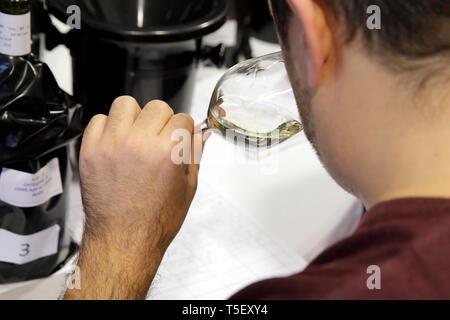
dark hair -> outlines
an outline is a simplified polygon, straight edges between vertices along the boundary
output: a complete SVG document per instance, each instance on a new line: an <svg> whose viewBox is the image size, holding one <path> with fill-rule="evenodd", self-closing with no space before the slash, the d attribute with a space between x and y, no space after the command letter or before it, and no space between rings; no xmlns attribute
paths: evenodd
<svg viewBox="0 0 450 320"><path fill-rule="evenodd" d="M394 59L392 64L400 69L410 69L414 67L408 64L398 65L399 60L414 62L425 58L438 57L445 57L450 60L450 0L320 0L329 9L337 21L344 24L344 31L348 42L360 34L369 51L373 51ZM286 0L272 0L273 11L282 37L286 37L287 33L288 23L291 13ZM369 16L367 9L373 5L377 5L381 10L381 30L369 30L366 23Z"/></svg>

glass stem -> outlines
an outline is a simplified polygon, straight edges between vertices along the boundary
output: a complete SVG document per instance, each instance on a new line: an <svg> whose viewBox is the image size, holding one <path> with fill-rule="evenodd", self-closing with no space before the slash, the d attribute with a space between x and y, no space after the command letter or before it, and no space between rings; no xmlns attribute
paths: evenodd
<svg viewBox="0 0 450 320"><path fill-rule="evenodd" d="M202 134L210 130L211 129L208 123L208 119L206 119L200 124L195 127L195 131L194 134Z"/></svg>

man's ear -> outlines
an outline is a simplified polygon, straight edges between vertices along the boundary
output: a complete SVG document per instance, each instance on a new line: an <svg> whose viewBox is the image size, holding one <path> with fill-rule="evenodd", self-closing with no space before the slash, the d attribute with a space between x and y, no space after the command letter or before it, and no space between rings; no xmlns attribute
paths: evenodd
<svg viewBox="0 0 450 320"><path fill-rule="evenodd" d="M309 74L311 85L318 86L321 81L323 69L324 65L332 51L332 34L323 9L315 0L287 0L292 11L303 26L304 30L304 34L310 56L309 67Z"/></svg>

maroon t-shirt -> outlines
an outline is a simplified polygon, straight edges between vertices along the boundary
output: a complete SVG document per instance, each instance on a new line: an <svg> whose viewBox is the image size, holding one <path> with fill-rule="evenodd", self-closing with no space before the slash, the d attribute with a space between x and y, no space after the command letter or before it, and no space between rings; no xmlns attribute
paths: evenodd
<svg viewBox="0 0 450 320"><path fill-rule="evenodd" d="M433 299L450 299L450 199L400 199L379 204L366 213L357 229L352 235L329 248L318 257L301 273L290 277L266 280L252 285L233 296L232 299Z"/></svg>

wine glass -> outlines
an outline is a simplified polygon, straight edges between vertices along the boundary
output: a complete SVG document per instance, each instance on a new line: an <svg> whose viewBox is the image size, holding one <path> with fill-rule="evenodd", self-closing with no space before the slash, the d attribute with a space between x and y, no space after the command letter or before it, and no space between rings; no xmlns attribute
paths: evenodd
<svg viewBox="0 0 450 320"><path fill-rule="evenodd" d="M215 132L237 144L242 144L249 148L257 149L264 148L270 148L292 138L303 130L292 88L290 84L281 51L242 62L233 67L224 74L216 86L212 96L206 120L201 124L200 129L197 133L211 131Z"/></svg>

